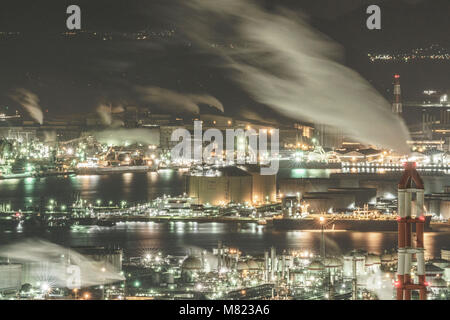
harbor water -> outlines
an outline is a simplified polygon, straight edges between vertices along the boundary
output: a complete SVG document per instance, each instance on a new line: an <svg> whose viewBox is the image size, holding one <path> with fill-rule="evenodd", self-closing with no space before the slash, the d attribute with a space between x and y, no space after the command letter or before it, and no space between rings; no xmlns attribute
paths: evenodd
<svg viewBox="0 0 450 320"><path fill-rule="evenodd" d="M123 248L126 256L136 256L149 249L162 250L168 254L186 254L189 250L212 249L220 239L226 246L233 246L248 254L260 254L273 245L279 250L292 249L305 249L319 251L321 233L317 231L283 231L255 224L247 224L179 222L130 222L120 223L113 227L90 226L73 228L69 230L39 231L34 233L15 231L0 231L0 243L5 244L19 241L31 237L45 239L66 246L118 246ZM100 200L105 203L111 201L141 202L150 200L165 194L175 196L184 192L183 172L176 170L162 170L158 172L113 174L109 175L63 176L40 178L10 179L0 181L1 202L10 204L12 209L19 209L44 197L62 203L70 203L76 194L90 202ZM326 251L331 254L341 254L356 248L379 254L383 253L385 249L395 249L397 244L396 232L372 232L328 231L326 235ZM450 246L450 232L427 232L425 236L426 252L428 257L439 257L441 248ZM321 177L329 173L322 171Z"/></svg>

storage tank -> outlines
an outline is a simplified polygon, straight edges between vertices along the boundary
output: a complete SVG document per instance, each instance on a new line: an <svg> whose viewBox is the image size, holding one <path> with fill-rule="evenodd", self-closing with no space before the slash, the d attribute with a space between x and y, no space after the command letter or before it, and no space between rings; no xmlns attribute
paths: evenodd
<svg viewBox="0 0 450 320"><path fill-rule="evenodd" d="M365 271L365 262L366 258L365 254L361 251L353 250L344 256L344 260L343 267L344 277L352 278L353 276L353 265L355 262L356 268L356 276L364 275Z"/></svg>

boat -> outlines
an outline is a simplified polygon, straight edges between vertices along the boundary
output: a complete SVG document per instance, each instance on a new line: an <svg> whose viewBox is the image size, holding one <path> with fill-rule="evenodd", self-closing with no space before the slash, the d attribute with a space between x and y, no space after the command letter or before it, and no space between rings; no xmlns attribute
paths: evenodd
<svg viewBox="0 0 450 320"><path fill-rule="evenodd" d="M116 225L116 222L108 219L98 219L96 223L96 225L104 227L112 227Z"/></svg>
<svg viewBox="0 0 450 320"><path fill-rule="evenodd" d="M384 215L374 218L366 217L368 218L357 217L350 215L341 215L327 214L325 215L310 215L306 217L298 218L283 218L273 219L273 225L275 229L288 230L321 230L323 226L326 230L367 231L398 231L398 223L395 216ZM425 231L431 231L430 223L431 221L431 215L425 215ZM412 231L415 231L414 226Z"/></svg>
<svg viewBox="0 0 450 320"><path fill-rule="evenodd" d="M45 228L48 230L63 230L70 229L73 224L73 223L70 219L60 218L55 218L47 221Z"/></svg>
<svg viewBox="0 0 450 320"><path fill-rule="evenodd" d="M91 217L83 217L79 218L72 218L73 224L73 225L84 226L89 226L96 225L97 223L97 218Z"/></svg>
<svg viewBox="0 0 450 320"><path fill-rule="evenodd" d="M22 225L25 230L51 230L70 229L74 222L70 219L62 217L46 217L39 215L32 215L34 216L29 216L24 219Z"/></svg>
<svg viewBox="0 0 450 320"><path fill-rule="evenodd" d="M267 225L267 221L264 219L259 219L257 222L258 225Z"/></svg>
<svg viewBox="0 0 450 320"><path fill-rule="evenodd" d="M86 175L107 174L115 173L138 172L144 172L151 171L152 167L145 165L124 165L122 166L102 166L84 167L80 167L75 170L75 173L81 175Z"/></svg>

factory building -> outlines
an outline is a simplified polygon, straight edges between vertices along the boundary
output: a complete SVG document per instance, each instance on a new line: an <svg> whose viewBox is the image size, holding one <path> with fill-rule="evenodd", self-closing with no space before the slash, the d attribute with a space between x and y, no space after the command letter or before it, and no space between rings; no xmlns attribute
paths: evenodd
<svg viewBox="0 0 450 320"><path fill-rule="evenodd" d="M249 171L234 167L219 168L215 171L200 175L190 175L186 177L187 181L186 186L189 197L197 199L197 204L202 204L223 205L231 202L233 203L250 204L255 202L274 201L276 196L276 178L274 175L270 176L261 176L259 172Z"/></svg>

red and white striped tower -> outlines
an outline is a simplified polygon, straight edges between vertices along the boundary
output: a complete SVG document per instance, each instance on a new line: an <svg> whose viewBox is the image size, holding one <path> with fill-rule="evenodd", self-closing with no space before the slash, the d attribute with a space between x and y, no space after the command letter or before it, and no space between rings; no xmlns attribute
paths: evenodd
<svg viewBox="0 0 450 320"><path fill-rule="evenodd" d="M400 81L400 76L399 74L395 74L394 77L394 100L392 106L392 112L394 113L401 114L402 112L401 92Z"/></svg>
<svg viewBox="0 0 450 320"><path fill-rule="evenodd" d="M397 276L398 280L395 285L397 289L397 300L411 300L411 290L418 290L419 294L420 300L426 300L425 262L424 257L424 225L425 221L424 210L424 186L421 178L415 168L415 163L409 162L405 164L405 170L398 185L398 265ZM411 268L413 256L416 255L418 280L416 284L411 277ZM416 244L414 247L412 239L413 223L416 227Z"/></svg>

